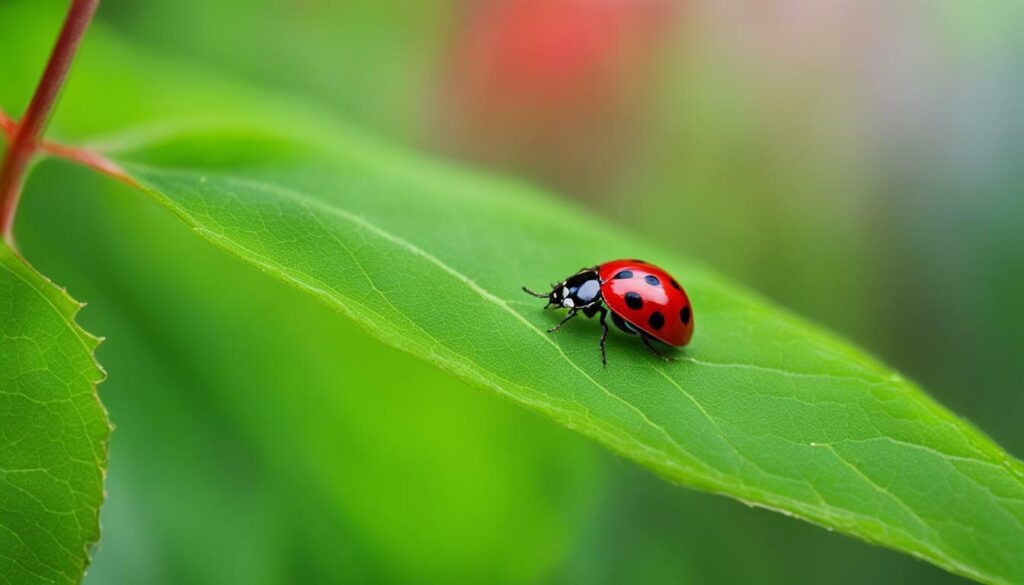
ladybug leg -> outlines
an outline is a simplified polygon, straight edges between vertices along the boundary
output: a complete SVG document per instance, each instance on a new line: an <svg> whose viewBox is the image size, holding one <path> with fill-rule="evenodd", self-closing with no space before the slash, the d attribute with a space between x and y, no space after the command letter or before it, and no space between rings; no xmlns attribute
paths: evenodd
<svg viewBox="0 0 1024 585"><path fill-rule="evenodd" d="M575 309L569 311L565 317L554 327L548 330L548 333L552 333L557 331L559 329L567 322L577 315L577 313Z"/></svg>
<svg viewBox="0 0 1024 585"><path fill-rule="evenodd" d="M602 327L602 335L600 339L600 348L603 367L607 367L606 352L606 341L608 333L608 326L606 321L607 311L604 307L599 307L600 317L600 323Z"/></svg>
<svg viewBox="0 0 1024 585"><path fill-rule="evenodd" d="M650 338L646 335L641 335L641 338L646 347L656 356L664 361L668 362L675 361L676 358L664 355L651 343Z"/></svg>

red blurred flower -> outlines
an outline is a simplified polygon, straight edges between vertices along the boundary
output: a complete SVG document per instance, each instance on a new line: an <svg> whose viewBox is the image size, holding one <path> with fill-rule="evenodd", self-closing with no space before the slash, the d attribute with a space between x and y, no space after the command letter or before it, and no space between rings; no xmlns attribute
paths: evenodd
<svg viewBox="0 0 1024 585"><path fill-rule="evenodd" d="M580 186L615 169L626 153L637 129L638 113L659 39L664 38L676 4L665 0L489 0L464 4L463 24L457 31L442 100L439 138L450 148L463 155L502 167L523 170L569 187Z"/></svg>

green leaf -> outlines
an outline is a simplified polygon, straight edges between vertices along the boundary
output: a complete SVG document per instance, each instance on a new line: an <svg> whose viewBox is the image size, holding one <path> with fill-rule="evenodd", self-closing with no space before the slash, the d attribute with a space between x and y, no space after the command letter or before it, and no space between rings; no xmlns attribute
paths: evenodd
<svg viewBox="0 0 1024 585"><path fill-rule="evenodd" d="M120 156L122 163L152 197L210 241L348 315L381 340L571 427L678 483L738 498L918 556L954 572L986 582L1015 582L1024 580L1024 467L978 431L939 406L912 384L852 347L669 252L657 248L528 187L473 175L364 141L351 134L235 129L184 132ZM695 307L696 335L678 362L666 364L654 359L631 338L612 334L608 368L600 367L597 324L580 319L553 335L545 333L560 317L518 290L523 283L539 288L585 265L616 257L641 257L664 266L686 286Z"/></svg>
<svg viewBox="0 0 1024 585"><path fill-rule="evenodd" d="M110 431L105 412L94 389L104 374L92 357L99 340L79 328L73 321L80 305L17 257L6 245L0 244L0 455L0 581L6 583L79 583L89 560L89 549L99 538L99 508L103 499L103 480L107 462L106 447Z"/></svg>

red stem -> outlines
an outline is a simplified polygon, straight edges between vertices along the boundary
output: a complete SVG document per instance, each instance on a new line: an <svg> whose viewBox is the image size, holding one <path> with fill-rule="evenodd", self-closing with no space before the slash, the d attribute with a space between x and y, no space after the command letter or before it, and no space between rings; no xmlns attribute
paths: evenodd
<svg viewBox="0 0 1024 585"><path fill-rule="evenodd" d="M5 124L9 134L10 143L0 167L0 233L5 241L13 247L13 224L25 173L32 158L41 143L41 136L65 79L77 47L97 8L99 0L72 0L70 8L62 29L35 93L21 121L9 129L10 124Z"/></svg>
<svg viewBox="0 0 1024 585"><path fill-rule="evenodd" d="M14 131L16 127L16 123L5 112L1 106L0 109L0 129L8 142L12 140Z"/></svg>

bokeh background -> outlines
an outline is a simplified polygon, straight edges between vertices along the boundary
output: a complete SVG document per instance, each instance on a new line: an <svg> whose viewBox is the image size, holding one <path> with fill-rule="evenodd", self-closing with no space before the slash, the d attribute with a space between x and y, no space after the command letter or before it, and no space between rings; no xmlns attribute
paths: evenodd
<svg viewBox="0 0 1024 585"><path fill-rule="evenodd" d="M115 31L141 50L259 88L308 100L397 143L533 181L724 273L869 348L1019 456L1024 454L1024 99L1024 4L1010 0L757 0L188 0L137 2L102 3L96 25ZM91 305L80 316L87 329L108 338L98 354L110 377L99 389L115 423L101 543L86 584L371 582L464 583L954 582L959 580L921 562L733 501L675 487L540 418L376 343L340 316L199 241L169 215L125 188L62 163L46 162L32 175L20 214L21 247L35 266ZM37 0L58 17L64 2Z"/></svg>

